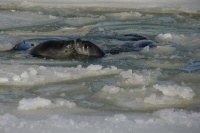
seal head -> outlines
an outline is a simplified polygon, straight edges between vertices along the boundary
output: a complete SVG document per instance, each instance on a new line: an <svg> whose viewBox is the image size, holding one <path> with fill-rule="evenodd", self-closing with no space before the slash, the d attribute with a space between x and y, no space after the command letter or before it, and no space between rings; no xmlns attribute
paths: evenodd
<svg viewBox="0 0 200 133"><path fill-rule="evenodd" d="M78 39L74 41L74 48L76 52L78 55L82 55L94 57L103 57L105 54L105 52L96 45L89 41L83 41L79 39Z"/></svg>

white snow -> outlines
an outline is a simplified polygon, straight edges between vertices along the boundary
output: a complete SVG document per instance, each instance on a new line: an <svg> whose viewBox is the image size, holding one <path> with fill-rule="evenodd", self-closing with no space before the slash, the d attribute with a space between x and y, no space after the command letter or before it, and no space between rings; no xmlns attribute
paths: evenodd
<svg viewBox="0 0 200 133"><path fill-rule="evenodd" d="M1 77L0 79L0 83L5 83L9 81L9 79L7 78Z"/></svg>
<svg viewBox="0 0 200 133"><path fill-rule="evenodd" d="M65 99L55 99L51 101L51 100L39 97L35 98L33 98L25 99L25 98L19 101L19 102L18 110L33 110L45 108L51 108L60 107L64 107L71 108L76 106L76 104Z"/></svg>
<svg viewBox="0 0 200 133"><path fill-rule="evenodd" d="M72 133L83 132L83 133L90 132L94 132L103 133L101 132L118 133L123 132L128 133L132 133L134 130L134 133L145 133L143 132L155 133L155 131L162 131L162 133L176 132L177 133L186 133L190 132L194 133L198 133L200 128L200 113L196 112L180 110L172 109L164 109L149 113L145 113L141 114L137 113L127 114L106 114L99 116L92 113L84 115L79 115L75 114L69 115L66 114L67 110L66 109L65 114L60 115L54 114L56 113L51 113L42 117L38 117L34 118L34 116L26 118L26 116L18 116L11 114L7 113L7 114L0 115L0 128L2 132L9 133L21 133L30 132L28 133L43 132L53 133L57 132L62 133L68 132ZM42 112L38 112L38 116L39 114Z"/></svg>
<svg viewBox="0 0 200 133"><path fill-rule="evenodd" d="M19 85L24 86L29 85L33 86L34 85L39 85L53 83L67 81L78 80L89 77L93 77L97 76L106 75L118 74L121 70L113 66L112 67L104 68L100 65L89 65L89 66L85 68L80 65L76 67L47 67L36 65L26 65L12 64L14 65L1 64L0 67L0 79L1 85Z"/></svg>
<svg viewBox="0 0 200 133"><path fill-rule="evenodd" d="M92 71L101 70L103 67L100 65L91 65L87 67L88 72L89 71Z"/></svg>
<svg viewBox="0 0 200 133"><path fill-rule="evenodd" d="M105 85L102 89L101 91L103 91L105 93L112 93L110 94L115 93L117 93L121 91L122 93L124 90L124 89L119 87L113 86L109 86Z"/></svg>
<svg viewBox="0 0 200 133"><path fill-rule="evenodd" d="M38 97L37 98L29 99L23 99L19 101L19 102L18 110L30 110L42 108L46 108L52 105L52 102L50 100Z"/></svg>
<svg viewBox="0 0 200 133"><path fill-rule="evenodd" d="M161 75L161 73L160 69L158 69L154 71L145 70L139 71L134 71L130 70L126 71L122 71L120 74L122 78L122 80L118 83L121 85L130 85L128 86L133 85L133 86L142 85L148 85L155 82L157 79L157 77Z"/></svg>
<svg viewBox="0 0 200 133"><path fill-rule="evenodd" d="M198 34L193 34L189 35L185 34L178 34L170 33L166 33L164 34L159 34L155 39L160 42L170 42L176 45L179 45L183 47L184 45L184 47L199 46L200 42L200 35Z"/></svg>
<svg viewBox="0 0 200 133"><path fill-rule="evenodd" d="M158 96L154 93L152 93L149 97L145 97L144 99L144 103L146 103L154 105L171 105L176 104L174 105L181 104L181 101L178 99L172 97L164 96Z"/></svg>
<svg viewBox="0 0 200 133"><path fill-rule="evenodd" d="M153 113L153 115L157 116L164 121L165 121L169 124L173 125L173 124L177 125L176 124L180 125L179 124L186 127L186 128L191 129L196 127L196 128L198 127L199 129L199 124L200 118L199 120L200 114L200 113L191 111L178 110L174 109L162 109L164 110L160 110Z"/></svg>
<svg viewBox="0 0 200 133"><path fill-rule="evenodd" d="M182 98L187 100L191 100L195 95L195 94L191 88L187 86L181 86L174 84L176 85L159 85L157 84L153 86L154 88L160 91L166 96L170 96L175 97L173 96L178 96Z"/></svg>
<svg viewBox="0 0 200 133"><path fill-rule="evenodd" d="M190 104L196 101L192 101L194 96L196 95L190 87L184 86L175 85L168 88L164 88L163 90L159 89L161 90L156 89L157 85L158 84L154 85L152 86L154 87L136 87L120 87L112 85L105 85L100 91L95 94L95 98L97 98L108 102L121 108L126 108L142 110L146 109L147 110L152 108L163 107L175 107L180 105L183 106ZM186 102L185 100L187 100L191 102ZM158 87L161 88L161 85Z"/></svg>
<svg viewBox="0 0 200 133"><path fill-rule="evenodd" d="M54 99L53 102L53 107L64 107L71 108L76 107L76 104L73 102L71 102L68 100L60 98L56 98L58 99Z"/></svg>
<svg viewBox="0 0 200 133"><path fill-rule="evenodd" d="M169 33L164 33L166 34L160 34L155 38L159 41L169 41L177 39L184 39L185 36L183 34L177 35Z"/></svg>
<svg viewBox="0 0 200 133"><path fill-rule="evenodd" d="M112 117L106 117L105 120L106 121L113 123L122 123L128 120L127 116L123 114L117 114Z"/></svg>

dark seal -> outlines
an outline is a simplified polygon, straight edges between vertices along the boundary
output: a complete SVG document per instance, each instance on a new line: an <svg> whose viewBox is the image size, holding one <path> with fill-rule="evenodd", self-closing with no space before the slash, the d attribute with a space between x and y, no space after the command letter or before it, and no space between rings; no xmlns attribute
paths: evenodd
<svg viewBox="0 0 200 133"><path fill-rule="evenodd" d="M64 58L76 55L82 55L92 57L103 57L105 54L106 53L102 50L96 45L89 41L83 41L79 39L75 39L77 40L51 40L41 43L34 47L29 51L30 54L37 57L54 58Z"/></svg>

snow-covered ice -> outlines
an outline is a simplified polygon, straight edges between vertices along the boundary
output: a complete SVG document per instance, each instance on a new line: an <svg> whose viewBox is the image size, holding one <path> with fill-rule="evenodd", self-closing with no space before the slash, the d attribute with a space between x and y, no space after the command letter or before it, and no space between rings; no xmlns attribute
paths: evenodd
<svg viewBox="0 0 200 133"><path fill-rule="evenodd" d="M68 132L108 132L112 133L121 132L131 133L134 131L135 133L148 132L152 133L156 131L162 131L163 133L174 132L178 133L187 132L198 133L199 129L200 119L200 113L196 112L187 111L174 109L164 109L162 110L156 111L151 114L143 114L143 115L136 113L131 114L133 115L127 114L117 114L109 115L109 114L101 116L96 116L93 113L87 116L73 115L70 116L66 115L55 115L51 114L41 118L28 118L22 117L20 118L16 116L10 114L6 114L0 115L0 122L1 120L0 127L1 131L6 132L13 132L17 133L28 132L32 133L37 132L46 132L53 133L57 131L61 133Z"/></svg>
<svg viewBox="0 0 200 133"><path fill-rule="evenodd" d="M76 106L76 104L67 100L63 99L55 99L51 101L51 100L39 97L35 98L27 99L24 99L20 100L19 103L18 110L32 110L46 108L64 107L66 107L71 108Z"/></svg>
<svg viewBox="0 0 200 133"><path fill-rule="evenodd" d="M98 76L109 75L118 74L121 70L114 67L103 68L101 65L89 65L89 66L85 68L80 65L76 67L48 67L36 65L28 66L30 65L23 65L15 64L11 65L1 64L0 67L0 81L1 85L19 85L23 86L30 85L32 86L37 85L43 85L51 83L61 82L68 81L79 80L84 78L88 78Z"/></svg>
<svg viewBox="0 0 200 133"><path fill-rule="evenodd" d="M22 43L23 42L23 38L15 35L11 35L0 33L0 51L5 51L13 49L13 47L19 43Z"/></svg>

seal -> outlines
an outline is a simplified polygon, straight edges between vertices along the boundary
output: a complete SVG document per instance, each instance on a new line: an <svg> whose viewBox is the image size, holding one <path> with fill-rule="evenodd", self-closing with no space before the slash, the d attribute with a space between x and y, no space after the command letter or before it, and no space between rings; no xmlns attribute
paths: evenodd
<svg viewBox="0 0 200 133"><path fill-rule="evenodd" d="M106 53L102 50L96 45L89 41L83 41L79 39L75 39L77 40L50 40L39 44L31 49L30 48L29 54L30 54L37 57L54 58L66 58L72 56L78 55L82 55L90 57L103 57L105 54Z"/></svg>
<svg viewBox="0 0 200 133"><path fill-rule="evenodd" d="M55 58L59 59L62 58L75 57L73 58L80 57L102 57L106 55L104 54L117 54L125 52L140 51L145 47L153 48L157 46L155 42L151 40L147 40L147 38L137 34L126 34L122 36L126 37L124 39L125 43L121 45L119 45L115 47L104 51L99 47L93 43L92 42L79 39L71 40L51 40L45 41L41 43L35 43L27 41L23 41L25 42L19 44L14 47L14 50L24 51L28 50L28 53L33 56L45 58ZM118 37L117 41L118 40L122 41Z"/></svg>
<svg viewBox="0 0 200 133"><path fill-rule="evenodd" d="M139 51L144 50L142 49L148 46L151 50L151 48L156 48L157 46L155 42L151 40L138 40L140 41L136 41L129 43L124 44L118 47L114 48L110 50L106 50L105 52L111 54L117 54L125 52Z"/></svg>

